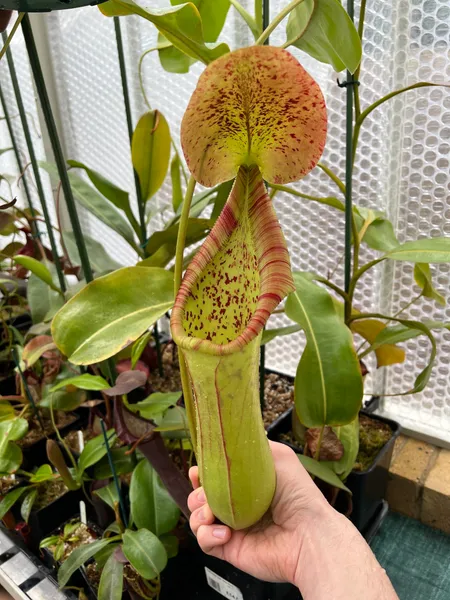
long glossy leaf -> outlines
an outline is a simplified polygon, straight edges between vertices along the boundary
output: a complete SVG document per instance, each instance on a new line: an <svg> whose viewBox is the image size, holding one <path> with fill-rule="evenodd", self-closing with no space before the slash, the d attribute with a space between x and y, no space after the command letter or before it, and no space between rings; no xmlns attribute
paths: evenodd
<svg viewBox="0 0 450 600"><path fill-rule="evenodd" d="M295 398L297 412L302 423L308 427L319 427L323 425L343 425L354 420L361 406L363 390L362 377L351 333L335 311L332 299L326 290L313 283L299 273L294 273L295 290L288 298L286 304L286 315L304 328L307 344L298 366L295 382Z"/></svg>
<svg viewBox="0 0 450 600"><path fill-rule="evenodd" d="M171 43L160 33L158 35L158 54L162 68L170 73L176 73L181 74L189 72L190 67L197 61L180 50Z"/></svg>
<svg viewBox="0 0 450 600"><path fill-rule="evenodd" d="M87 235L83 235L84 240L92 269L98 274L103 274L109 271L113 271L118 269L122 266L110 257L101 243ZM64 241L71 261L74 265L81 265L81 261L79 255L78 250L73 232L69 231L65 231L63 234Z"/></svg>
<svg viewBox="0 0 450 600"><path fill-rule="evenodd" d="M128 345L141 335L173 306L173 275L169 272L159 268L129 267L97 279L88 285L68 302L56 315L52 324L52 335L59 349L75 364L91 364L109 358Z"/></svg>
<svg viewBox="0 0 450 600"><path fill-rule="evenodd" d="M161 571L167 566L167 554L163 545L155 534L145 529L141 529L137 532L127 529L123 535L123 552L132 565L140 575L146 579L150 580L158 576Z"/></svg>
<svg viewBox="0 0 450 600"><path fill-rule="evenodd" d="M175 213L183 201L183 194L181 184L181 162L179 156L175 155L171 162L170 171L172 187L172 206Z"/></svg>
<svg viewBox="0 0 450 600"><path fill-rule="evenodd" d="M388 326L381 330L370 347L365 350L361 355L362 357L386 345L400 343L419 336L425 334L424 330L420 329L414 328L415 321L412 321L410 327L400 324L392 326ZM422 324L430 330L444 328L450 330L450 323L446 323L434 321L424 321Z"/></svg>
<svg viewBox="0 0 450 600"><path fill-rule="evenodd" d="M37 497L38 493L38 488L33 488L35 489L30 490L27 494L23 500L21 507L21 515L23 520L28 524L29 517L32 509Z"/></svg>
<svg viewBox="0 0 450 600"><path fill-rule="evenodd" d="M105 565L105 566L102 572L98 592L98 600L121 600L123 592L123 575L124 565L117 561L114 554L111 554Z"/></svg>
<svg viewBox="0 0 450 600"><path fill-rule="evenodd" d="M131 369L134 369L143 352L147 346L152 336L152 332L147 332L142 336L138 339L136 341L133 345L131 355Z"/></svg>
<svg viewBox="0 0 450 600"><path fill-rule="evenodd" d="M53 350L57 347L51 336L45 335L35 337L26 344L22 353L22 360L26 369L31 367L48 351Z"/></svg>
<svg viewBox="0 0 450 600"><path fill-rule="evenodd" d="M144 418L150 420L160 415L164 414L169 407L176 405L182 394L181 390L180 392L171 392L163 393L159 392L153 393L147 398L134 404L128 406L128 409L133 412L138 412Z"/></svg>
<svg viewBox="0 0 450 600"><path fill-rule="evenodd" d="M180 510L170 496L156 472L147 460L142 460L134 470L130 486L130 494L131 514L134 522L138 529L144 528L149 530L158 536L167 533L176 527L180 514Z"/></svg>
<svg viewBox="0 0 450 600"><path fill-rule="evenodd" d="M30 487L19 487L6 494L2 499L0 503L0 518L1 520L12 507L29 488Z"/></svg>
<svg viewBox="0 0 450 600"><path fill-rule="evenodd" d="M129 448L125 447L123 448L113 448L111 451L113 462L117 475L120 475L133 472L135 465L134 457L126 454ZM95 465L94 470L95 480L103 479L107 479L113 476L108 458L104 457Z"/></svg>
<svg viewBox="0 0 450 600"><path fill-rule="evenodd" d="M97 391L106 389L110 387L109 383L102 377L87 373L68 378L61 381L52 387L50 391L54 392L67 386L74 386L80 389L86 390Z"/></svg>
<svg viewBox="0 0 450 600"><path fill-rule="evenodd" d="M68 175L75 200L100 220L120 235L134 248L136 247L134 240L134 234L132 229L128 223L110 202L104 196L99 193L87 182L75 173L69 171ZM44 162L39 162L40 166L48 172L51 178L53 185L57 185L59 181L59 176L55 164Z"/></svg>
<svg viewBox="0 0 450 600"><path fill-rule="evenodd" d="M86 444L82 452L78 461L78 477L80 478L86 469L95 464L103 458L107 454L107 450L103 435L99 435L93 439L89 440ZM114 430L109 430L107 434L110 446L113 446L117 436L116 435Z"/></svg>
<svg viewBox="0 0 450 600"><path fill-rule="evenodd" d="M181 128L182 147L190 170L198 182L209 187L234 178L241 165L257 165L268 182L278 184L296 180L305 175L316 165L322 153L326 136L326 111L324 99L319 87L294 57L285 50L269 46L254 46L236 51L219 59L207 67L201 76L184 116Z"/></svg>
<svg viewBox="0 0 450 600"><path fill-rule="evenodd" d="M341 480L330 466L306 456L298 454L297 457L308 472L312 475L333 486L343 490L349 493L351 493L349 489L345 486Z"/></svg>
<svg viewBox="0 0 450 600"><path fill-rule="evenodd" d="M117 492L116 486L114 480L110 484L94 491L95 496L96 495L114 510L119 502L119 496Z"/></svg>
<svg viewBox="0 0 450 600"><path fill-rule="evenodd" d="M66 586L73 573L98 552L108 545L111 541L108 539L101 539L103 540L98 540L75 549L63 563L59 569L58 574L58 583L61 588Z"/></svg>
<svg viewBox="0 0 450 600"><path fill-rule="evenodd" d="M53 281L52 275L46 265L39 261L29 256L21 255L17 255L12 258L13 260L30 271L55 291L60 292L60 290Z"/></svg>
<svg viewBox="0 0 450 600"><path fill-rule="evenodd" d="M199 13L202 20L204 40L208 43L216 42L223 28L230 6L230 0L215 0L212 2L209 0L191 0L193 4L197 7ZM170 0L171 4L175 6L183 4L185 0Z"/></svg>
<svg viewBox="0 0 450 600"><path fill-rule="evenodd" d="M444 237L436 237L432 238L426 238L415 241L409 241L391 250L384 255L384 258L395 260L408 261L418 263L441 263L450 262L450 238Z"/></svg>
<svg viewBox="0 0 450 600"><path fill-rule="evenodd" d="M47 320L47 315L63 306L64 302L63 296L58 292L51 288L41 279L32 273L28 279L27 294L27 298L30 308L33 323L37 324ZM56 276L56 267L52 264L47 262L47 267L51 273L54 279Z"/></svg>
<svg viewBox="0 0 450 600"><path fill-rule="evenodd" d="M139 121L134 132L132 142L132 159L134 168L139 177L141 190L142 199L146 201L152 197L159 189L163 183L167 173L170 157L171 140L169 127L165 118L160 112L155 110L147 113L142 116Z"/></svg>
<svg viewBox="0 0 450 600"><path fill-rule="evenodd" d="M22 452L19 446L13 443L25 436L28 430L28 422L22 418L17 418L13 420L0 422L0 473L14 473L20 467L22 460Z"/></svg>
<svg viewBox="0 0 450 600"><path fill-rule="evenodd" d="M339 0L304 0L291 12L287 27L287 40L319 61L332 65L333 69L339 72L346 69L354 73L361 61L362 53L361 41L354 25L347 12Z"/></svg>
<svg viewBox="0 0 450 600"><path fill-rule="evenodd" d="M262 335L261 345L265 345L277 337L282 336L290 335L299 331L302 329L299 325L293 325L279 328L269 329L264 330L263 337Z"/></svg>
<svg viewBox="0 0 450 600"><path fill-rule="evenodd" d="M169 245L175 248L179 229L179 223L164 230L155 232L149 239L146 248L146 252L151 255L158 251L163 245ZM186 243L186 247L204 238L213 225L209 219L189 219L187 224Z"/></svg>
<svg viewBox="0 0 450 600"><path fill-rule="evenodd" d="M434 300L442 306L445 306L446 302L445 298L433 287L431 271L429 264L423 263L416 263L414 266L414 278L417 285L421 288L423 296Z"/></svg>
<svg viewBox="0 0 450 600"><path fill-rule="evenodd" d="M229 47L225 44L220 44L215 47L206 47L203 35L202 21L196 5L190 3L186 3L160 11L146 9L131 0L110 0L98 8L107 16L136 14L152 22L165 37L177 48L189 56L206 64L229 52Z"/></svg>

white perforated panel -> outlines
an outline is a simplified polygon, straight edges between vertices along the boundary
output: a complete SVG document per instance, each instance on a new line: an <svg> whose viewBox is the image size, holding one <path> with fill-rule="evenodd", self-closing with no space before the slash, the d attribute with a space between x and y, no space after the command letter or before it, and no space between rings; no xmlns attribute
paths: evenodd
<svg viewBox="0 0 450 600"><path fill-rule="evenodd" d="M367 119L362 130L354 174L354 199L359 205L385 210L395 224L401 241L432 235L450 235L449 185L450 113L450 92L437 88L412 91L381 106ZM68 156L86 162L126 189L134 188L115 42L113 22L101 16L95 7L53 14L47 17L57 87ZM363 108L390 91L421 80L442 82L450 80L449 38L450 10L447 0L374 0L367 5L360 93ZM342 286L343 214L319 204L280 193L275 197L275 205L287 238L294 268L328 274L334 272L333 280ZM427 390L413 397L386 397L384 411L420 430L432 431L443 438L449 436L450 414L448 366L450 355L450 333L440 333L438 362ZM171 75L162 70L157 56L154 52L145 59L144 78L149 101L166 115L176 140L182 115L203 66L196 64L187 75ZM394 314L415 295L411 265L400 265L374 269L364 277L356 298L358 307L370 312L381 310ZM320 84L326 96L329 116L329 134L323 161L343 179L345 166L344 144L345 90L338 88L332 70L294 49L294 53ZM133 17L122 20L135 122L144 109L137 76L137 64L141 53L156 44L156 31L150 23ZM366 390L396 394L412 386L414 376L424 366L428 350L427 343L420 340L407 343L408 363L367 378ZM267 350L267 362L270 367L293 374L302 349L302 336L298 334L271 342ZM134 253L119 237L109 233L96 219L90 218L87 224L91 235L101 240L117 261L130 265L135 259ZM317 196L338 195L337 187L317 169L294 187L303 192ZM222 38L234 48L249 44L251 40L239 15L231 8ZM450 320L450 310L426 301L404 313L414 318L437 318ZM449 279L449 266L433 268L438 285L445 294ZM170 203L170 186L166 183L153 202L162 207ZM285 40L282 27L270 40L279 45ZM278 315L271 319L270 326L286 324L285 318ZM149 4L156 9L167 5L169 0L152 0ZM365 249L361 252L361 261L371 260L376 254ZM271 1L272 15L288 0ZM254 2L243 2L251 12ZM154 223L158 228L162 222L157 218Z"/></svg>

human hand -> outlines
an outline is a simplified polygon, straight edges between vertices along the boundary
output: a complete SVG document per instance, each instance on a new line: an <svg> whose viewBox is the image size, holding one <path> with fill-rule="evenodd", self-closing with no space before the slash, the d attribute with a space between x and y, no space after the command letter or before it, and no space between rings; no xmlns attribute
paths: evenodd
<svg viewBox="0 0 450 600"><path fill-rule="evenodd" d="M292 450L286 446L270 441L277 477L276 491L270 510L256 525L245 530L235 531L224 525L214 523L215 518L209 506L203 489L199 485L198 467L192 467L189 473L194 489L187 502L191 511L190 524L200 546L205 553L226 561L238 568L260 579L275 582L290 582L299 588L305 600L386 600L399 600L386 574L377 561L366 542L348 519L335 511L328 503Z"/></svg>

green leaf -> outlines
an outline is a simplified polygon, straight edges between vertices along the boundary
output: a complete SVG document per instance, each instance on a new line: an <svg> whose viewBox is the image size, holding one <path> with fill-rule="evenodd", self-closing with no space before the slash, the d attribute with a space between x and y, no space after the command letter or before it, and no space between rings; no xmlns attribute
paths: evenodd
<svg viewBox="0 0 450 600"><path fill-rule="evenodd" d="M29 480L30 483L41 483L49 480L53 478L54 474L52 469L50 465L46 464L40 466L36 472Z"/></svg>
<svg viewBox="0 0 450 600"><path fill-rule="evenodd" d="M107 450L103 435L100 435L87 442L80 456L78 463L78 478L80 479L85 470L99 461L107 454ZM113 445L117 437L116 432L112 429L107 432L110 447Z"/></svg>
<svg viewBox="0 0 450 600"><path fill-rule="evenodd" d="M288 326L279 328L269 329L265 329L262 336L261 345L265 345L277 337L282 336L290 335L299 331L302 329L299 325Z"/></svg>
<svg viewBox="0 0 450 600"><path fill-rule="evenodd" d="M123 552L131 564L140 575L146 579L150 580L156 577L163 571L167 564L167 554L163 545L157 537L151 532L145 529L141 529L136 532L127 529L123 535Z"/></svg>
<svg viewBox="0 0 450 600"><path fill-rule="evenodd" d="M416 337L425 334L423 330L415 328L413 324L417 322L411 321L412 326L410 327L400 324L393 326L387 327L380 332L370 347L365 350L361 357L375 350L381 346L388 344L396 344ZM433 321L425 321L421 323L431 330L434 329L440 329L445 328L450 330L450 323L445 323Z"/></svg>
<svg viewBox="0 0 450 600"><path fill-rule="evenodd" d="M338 72L347 69L353 74L361 63L362 53L362 45L356 28L345 9L339 0L305 0L291 12L288 22L286 46L293 44L298 48L306 52L321 62L329 64Z"/></svg>
<svg viewBox="0 0 450 600"><path fill-rule="evenodd" d="M0 403L0 422L7 421L14 419L16 413L12 405L8 402L4 402Z"/></svg>
<svg viewBox="0 0 450 600"><path fill-rule="evenodd" d="M193 196L189 213L189 217L192 218L198 217L208 205L215 202L215 195L218 191L219 185L214 188L208 189ZM183 204L181 203L178 208L174 217L167 223L165 230L170 227L179 223L182 212ZM217 219L210 219L211 223Z"/></svg>
<svg viewBox="0 0 450 600"><path fill-rule="evenodd" d="M153 334L149 331L135 341L132 347L131 356L131 368L134 369L137 363L150 340Z"/></svg>
<svg viewBox="0 0 450 600"><path fill-rule="evenodd" d="M205 42L216 42L224 26L225 22L230 6L230 0L215 0L212 2L209 0L191 0L192 2L197 8L201 18L203 27L203 33ZM184 3L185 0L170 0L172 5L176 6Z"/></svg>
<svg viewBox="0 0 450 600"><path fill-rule="evenodd" d="M22 353L22 359L23 363L22 368L25 369L32 367L41 357L47 351L55 349L56 346L51 336L45 335L37 336L31 339L25 346Z"/></svg>
<svg viewBox="0 0 450 600"><path fill-rule="evenodd" d="M55 385L50 389L51 393L56 391L67 386L74 386L80 389L94 391L100 391L111 387L107 381L103 377L89 374L89 373L83 374L68 378L61 381Z"/></svg>
<svg viewBox="0 0 450 600"><path fill-rule="evenodd" d="M215 47L206 47L203 35L203 27L200 15L195 5L191 3L185 3L178 6L156 11L142 8L131 0L111 0L99 7L101 11L108 16L132 14L136 14L152 22L165 37L170 42L177 48L189 56L206 64L229 52L229 47L225 44L220 44Z"/></svg>
<svg viewBox="0 0 450 600"><path fill-rule="evenodd" d="M179 543L177 536L168 534L160 536L160 540L164 546L167 553L168 559L175 557L178 553Z"/></svg>
<svg viewBox="0 0 450 600"><path fill-rule="evenodd" d="M28 524L29 517L34 504L38 493L38 489L34 488L28 492L23 501L21 507L21 515L23 520Z"/></svg>
<svg viewBox="0 0 450 600"><path fill-rule="evenodd" d="M73 364L90 364L104 360L115 354L138 338L173 306L173 274L160 268L130 267L122 269L93 281L71 299L54 317L52 325L52 335L59 349Z"/></svg>
<svg viewBox="0 0 450 600"><path fill-rule="evenodd" d="M94 491L95 496L96 495L114 510L116 506L119 502L119 498L114 481L107 485Z"/></svg>
<svg viewBox="0 0 450 600"><path fill-rule="evenodd" d="M173 408L169 408L162 416L156 416L152 419L159 425L154 430L160 432L164 435L162 436L171 439L181 439L189 437L189 429L185 409L179 406Z"/></svg>
<svg viewBox="0 0 450 600"><path fill-rule="evenodd" d="M29 488L30 487L18 487L10 492L1 500L0 505L0 518L1 520L12 507Z"/></svg>
<svg viewBox="0 0 450 600"><path fill-rule="evenodd" d="M336 427L332 429L343 445L344 449L344 453L340 460L330 463L330 466L340 478L344 481L353 469L359 450L359 416L353 421L346 425Z"/></svg>
<svg viewBox="0 0 450 600"><path fill-rule="evenodd" d="M229 196L232 188L233 180L231 181L225 182L219 185L217 189L217 195L214 201L214 205L213 210L211 215L211 219L214 223L222 211Z"/></svg>
<svg viewBox="0 0 450 600"><path fill-rule="evenodd" d="M172 204L175 214L183 201L183 193L181 183L181 162L177 153L172 160L170 168L171 181L172 185Z"/></svg>
<svg viewBox="0 0 450 600"><path fill-rule="evenodd" d="M376 214L376 218L368 227L363 238L363 242L367 244L370 248L381 251L387 252L398 246L399 242L395 234L392 223L388 220L382 212L374 211ZM364 220L367 216L368 209L361 207L354 207L353 211L357 226L359 231L362 225Z"/></svg>
<svg viewBox="0 0 450 600"><path fill-rule="evenodd" d="M98 552L96 554L94 558L96 563L99 570L102 570L109 558L121 544L116 543L112 543L102 549ZM114 523L109 526L105 532L105 535L109 531L114 531L118 536L121 532L119 526L115 527L113 526L118 524Z"/></svg>
<svg viewBox="0 0 450 600"><path fill-rule="evenodd" d="M434 300L442 306L445 306L446 302L445 298L433 287L431 271L429 264L425 263L416 263L414 266L414 278L417 285L421 288L423 296Z"/></svg>
<svg viewBox="0 0 450 600"><path fill-rule="evenodd" d="M108 254L101 243L87 235L83 235L84 240L91 265L94 272L104 274L105 272L114 271L122 267L121 265L112 259ZM81 261L79 255L78 250L73 232L65 231L63 235L64 240L70 260L75 265L81 265Z"/></svg>
<svg viewBox="0 0 450 600"><path fill-rule="evenodd" d="M28 422L22 418L17 418L13 420L0 422L0 473L14 473L20 466L22 462L22 452L19 446L13 443L14 442L24 437L28 431Z"/></svg>
<svg viewBox="0 0 450 600"><path fill-rule="evenodd" d="M171 406L174 406L181 397L182 391L178 392L171 392L165 393L157 392L152 394L144 400L134 404L128 405L128 409L134 412L139 412L142 417L149 420L161 415Z"/></svg>
<svg viewBox="0 0 450 600"><path fill-rule="evenodd" d="M298 458L307 471L312 475L333 486L343 490L351 494L350 490L346 487L330 466L321 462L319 462L312 458L302 455L297 454Z"/></svg>
<svg viewBox="0 0 450 600"><path fill-rule="evenodd" d="M107 561L101 575L98 591L98 600L121 600L123 592L123 573L124 565L117 561L114 554L112 554Z"/></svg>
<svg viewBox="0 0 450 600"><path fill-rule="evenodd" d="M148 529L159 537L161 535L169 532L176 527L180 516L180 510L171 497L164 486L160 478L147 460L142 460L135 469L132 476L130 487L130 501L132 518L138 529Z"/></svg>
<svg viewBox="0 0 450 600"><path fill-rule="evenodd" d="M54 284L52 276L49 270L46 265L33 258L29 256L21 255L17 255L11 258L13 260L24 267L30 271L55 291L60 292L60 289Z"/></svg>
<svg viewBox="0 0 450 600"><path fill-rule="evenodd" d="M48 408L52 407L54 411L63 411L68 412L74 410L86 401L86 394L79 389L72 391L66 391L64 388L55 392L51 392L51 384L45 384L42 390L42 397L40 403L40 407L44 408Z"/></svg>
<svg viewBox="0 0 450 600"><path fill-rule="evenodd" d="M116 448L111 449L111 453L114 465L117 475L120 475L133 472L135 465L134 456L125 454L128 452L128 447ZM113 475L110 467L108 458L104 457L95 465L94 472L94 476L96 480L111 478Z"/></svg>
<svg viewBox="0 0 450 600"><path fill-rule="evenodd" d="M53 546L54 546L60 541L60 537L57 535L53 536L51 536L44 539L40 542L39 547L40 548L47 548Z"/></svg>
<svg viewBox="0 0 450 600"><path fill-rule="evenodd" d="M169 127L165 118L159 111L154 110L143 115L140 119L133 134L132 145L132 160L134 168L139 177L142 197L144 202L150 199L159 189L163 183L167 173L170 157L171 140Z"/></svg>
<svg viewBox="0 0 450 600"><path fill-rule="evenodd" d="M297 290L289 295L286 304L286 315L304 328L307 344L299 363L295 381L295 399L297 412L302 423L308 427L319 427L323 425L343 425L352 421L357 415L361 406L363 390L362 376L353 343L352 333L337 314L331 297L326 290L313 283L300 273L294 273L294 282Z"/></svg>
<svg viewBox="0 0 450 600"><path fill-rule="evenodd" d="M155 232L149 239L146 248L146 252L151 255L155 253L163 244L168 244L175 248L178 235L179 223L177 223L164 230ZM199 219L189 218L187 226L186 243L186 247L203 239L212 227L212 222L208 219Z"/></svg>
<svg viewBox="0 0 450 600"><path fill-rule="evenodd" d="M196 62L196 60L184 53L169 42L167 40L160 32L158 38L158 53L161 65L163 69L170 73L174 73L183 74L189 72L190 67Z"/></svg>
<svg viewBox="0 0 450 600"><path fill-rule="evenodd" d="M418 263L441 263L450 262L450 238L444 237L435 237L433 238L426 238L415 241L409 241L391 250L382 257L394 260L407 261Z"/></svg>
<svg viewBox="0 0 450 600"><path fill-rule="evenodd" d="M65 587L73 573L98 552L108 545L110 543L110 539L102 539L82 546L74 550L67 559L60 567L58 573L58 583L61 588Z"/></svg>
<svg viewBox="0 0 450 600"><path fill-rule="evenodd" d="M78 175L70 171L68 175L75 200L100 220L120 235L136 250L133 231L128 223L109 201L100 194L88 183ZM55 164L40 161L39 165L47 171L50 175L53 185L57 185L59 181L59 176Z"/></svg>
<svg viewBox="0 0 450 600"><path fill-rule="evenodd" d="M32 319L34 323L40 323L45 320L47 315L51 311L58 309L63 306L64 302L62 295L51 288L43 281L35 275L31 274L28 280L27 291L27 298L30 308ZM52 263L46 263L53 277L56 277L56 268Z"/></svg>

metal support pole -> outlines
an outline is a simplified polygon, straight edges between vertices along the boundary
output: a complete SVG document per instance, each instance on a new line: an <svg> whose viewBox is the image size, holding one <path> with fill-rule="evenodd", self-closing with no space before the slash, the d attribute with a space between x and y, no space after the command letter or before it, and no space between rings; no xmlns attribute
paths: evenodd
<svg viewBox="0 0 450 600"><path fill-rule="evenodd" d="M262 14L263 23L262 28L263 32L268 27L270 20L270 0L262 0L263 3ZM269 45L269 38L267 38L264 43L264 45Z"/></svg>
<svg viewBox="0 0 450 600"><path fill-rule="evenodd" d="M55 265L60 286L62 291L66 292L66 284L62 265L59 257L47 203L43 187L38 164L32 140L18 80L13 59L11 48L7 48L6 54L12 83L15 95L20 117L25 138L35 178L36 185L43 213ZM2 38L5 40L5 33Z"/></svg>
<svg viewBox="0 0 450 600"><path fill-rule="evenodd" d="M347 70L346 101L346 172L345 181L346 185L345 202L345 260L344 264L345 290L348 293L351 279L352 259L352 221L353 217L352 210L352 181L353 159L353 98L355 81L353 75ZM347 11L352 21L354 20L354 0L348 0L347 7Z"/></svg>
<svg viewBox="0 0 450 600"><path fill-rule="evenodd" d="M47 91L28 14L26 14L22 22L22 29L33 75L36 87L52 147L71 223L76 242L82 268L87 282L93 281L93 276L92 271L78 216L77 210L68 175L65 161Z"/></svg>
<svg viewBox="0 0 450 600"><path fill-rule="evenodd" d="M6 101L0 84L0 100L6 121L18 167L20 173L23 175L24 169L14 132ZM23 176L22 180L29 208L33 219L37 216L32 202L31 195L25 176ZM40 237L37 221L32 220L32 229L34 237Z"/></svg>

